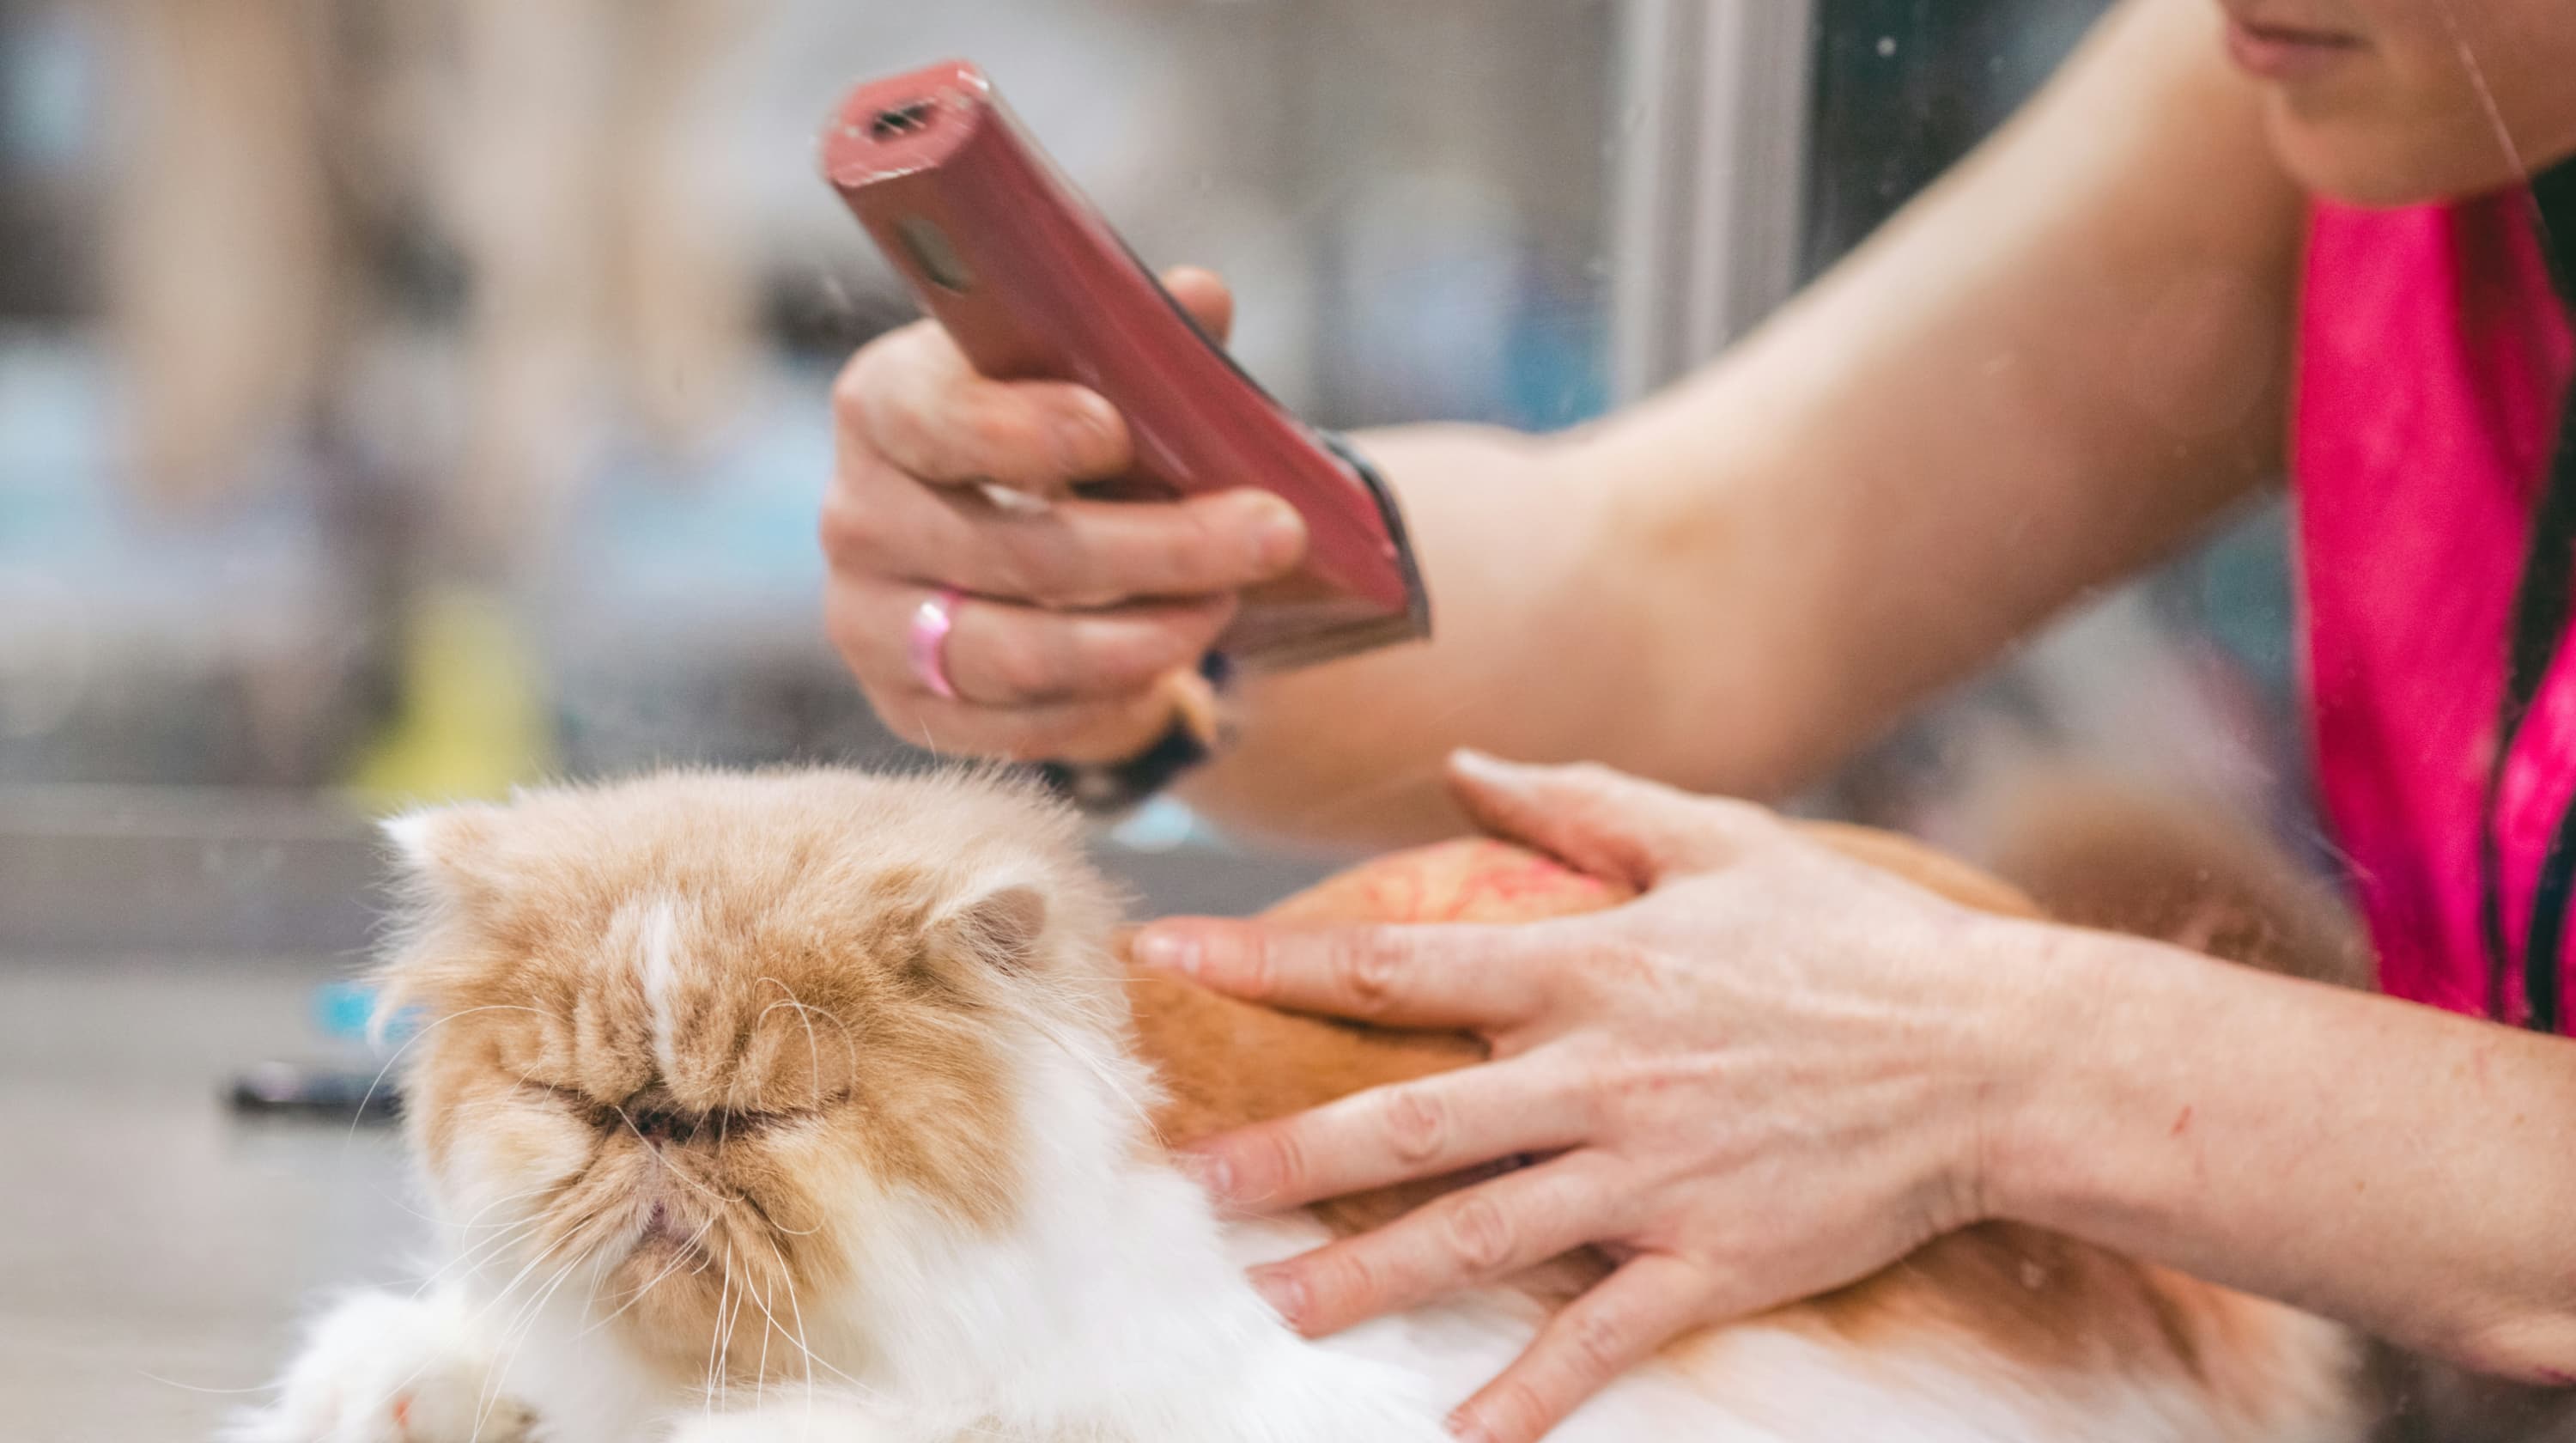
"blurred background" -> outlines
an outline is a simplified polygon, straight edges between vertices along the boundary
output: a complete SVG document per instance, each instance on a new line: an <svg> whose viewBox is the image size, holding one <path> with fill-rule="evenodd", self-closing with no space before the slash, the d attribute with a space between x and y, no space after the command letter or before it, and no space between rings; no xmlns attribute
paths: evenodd
<svg viewBox="0 0 2576 1443"><path fill-rule="evenodd" d="M1420 0L1394 7L1312 0L947 0L936 6L765 0L0 0L0 786L317 789L438 796L542 772L879 754L887 746L819 637L813 512L830 460L824 387L849 350L912 312L812 168L815 124L851 78L969 52L1148 258L1219 266L1244 298L1239 354L1284 399L1327 425L1460 417L1557 428L1675 374L1851 246L2039 82L2100 8L2093 0L1843 0L1758 7L1609 0ZM2125 657L2065 688L2019 677L2024 730L2165 724L2183 696L2141 710L2111 676L2277 719L2282 617L2274 527L2133 598L2180 647L2173 676ZM1843 799L1880 808L1897 780L1874 765ZM2217 734L2269 754L2250 717ZM1723 294L1675 321L1696 284ZM2132 753L2181 740L2129 735Z"/></svg>
<svg viewBox="0 0 2576 1443"><path fill-rule="evenodd" d="M675 761L880 760L897 755L819 634L815 508L831 462L826 386L847 353L912 310L814 171L812 133L849 82L955 54L978 59L1068 171L1149 260L1217 266L1242 297L1238 356L1285 401L1327 426L1462 417L1546 430L1582 421L1703 359L1859 240L2037 86L2102 7L2094 0L163 0L0 0L0 1099L38 1131L41 1184L0 1183L0 1395L34 1402L30 1437L98 1437L95 1388L112 1387L133 1427L201 1422L275 1357L297 1292L381 1257L392 1156L365 1139L328 1152L220 1120L221 1079L264 1054L340 1055L310 990L366 946L375 868L360 819L392 803ZM2073 764L2220 800L2295 840L2313 837L2290 705L2289 590L2276 506L2146 582L2102 598L1801 803L1947 836L1971 832L1978 799L2031 770ZM1319 864L1242 854L1168 807L1136 819L1108 847L1154 907L1254 906Z"/></svg>

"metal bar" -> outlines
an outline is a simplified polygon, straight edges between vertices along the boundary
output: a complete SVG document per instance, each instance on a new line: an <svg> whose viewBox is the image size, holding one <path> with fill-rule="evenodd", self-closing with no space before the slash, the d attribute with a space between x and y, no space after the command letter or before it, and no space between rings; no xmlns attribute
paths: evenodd
<svg viewBox="0 0 2576 1443"><path fill-rule="evenodd" d="M1619 400L1640 398L1707 360L1787 298L1795 286L1814 67L1814 0L1630 0L1621 8L1615 172L1608 245L1612 263L1612 374Z"/></svg>

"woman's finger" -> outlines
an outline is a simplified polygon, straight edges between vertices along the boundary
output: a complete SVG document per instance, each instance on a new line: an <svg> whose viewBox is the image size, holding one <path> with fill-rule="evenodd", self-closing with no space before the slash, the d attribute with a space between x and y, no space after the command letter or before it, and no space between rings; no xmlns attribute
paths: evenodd
<svg viewBox="0 0 2576 1443"><path fill-rule="evenodd" d="M1278 1008L1411 1027L1504 1031L1537 1016L1547 1001L1546 969L1520 928L1464 924L1392 925L1315 929L1282 929L1251 921L1176 919L1152 924L1138 935L1132 955L1143 965L1184 975L1220 992Z"/></svg>
<svg viewBox="0 0 2576 1443"><path fill-rule="evenodd" d="M1556 1314L1520 1358L1451 1416L1452 1432L1474 1443L1534 1443L1591 1396L1680 1334L1712 1317L1711 1288L1700 1266L1666 1254L1638 1255Z"/></svg>
<svg viewBox="0 0 2576 1443"><path fill-rule="evenodd" d="M1543 1052L1363 1091L1309 1111L1234 1130L1190 1145L1201 1176L1222 1200L1241 1207L1283 1208L1426 1177L1443 1176L1516 1154L1553 1152L1584 1142L1589 1109L1575 1078Z"/></svg>
<svg viewBox="0 0 2576 1443"><path fill-rule="evenodd" d="M1162 272L1161 281L1165 288L1212 340L1222 344L1228 339L1234 315L1234 301L1229 288L1217 274L1204 268L1184 265L1170 268Z"/></svg>
<svg viewBox="0 0 2576 1443"><path fill-rule="evenodd" d="M1254 1283L1286 1320L1308 1336L1322 1336L1457 1290L1502 1280L1615 1231L1615 1200L1580 1155L1530 1167L1447 1195L1375 1231L1359 1234L1254 1273Z"/></svg>
<svg viewBox="0 0 2576 1443"><path fill-rule="evenodd" d="M1449 761L1454 796L1479 824L1499 836L1535 847L1589 873L1645 889L1667 874L1719 866L1776 822L1767 811L1747 803L1696 796L1593 764L1539 767L1507 763L1478 752L1459 751Z"/></svg>
<svg viewBox="0 0 2576 1443"><path fill-rule="evenodd" d="M1165 675L1195 668L1233 616L1236 602L1227 596L1148 602L1097 612L1060 612L977 596L963 596L948 604L948 633L939 648L940 664L959 701L992 709L1124 698L1149 690ZM929 694L913 671L909 637L922 605L937 594L923 587L894 583L836 586L827 602L827 630L857 673L878 682L897 677Z"/></svg>
<svg viewBox="0 0 2576 1443"><path fill-rule="evenodd" d="M1074 482L1117 475L1132 463L1132 440L1122 416L1098 394L1080 386L1054 381L995 381L977 375L944 331L926 320L883 337L858 352L835 385L834 410L844 431L844 457L873 453L918 479L951 484L986 482L1039 494L1058 494Z"/></svg>
<svg viewBox="0 0 2576 1443"><path fill-rule="evenodd" d="M990 483L1039 495L1061 494L1073 482L1117 476L1133 463L1133 437L1122 416L1100 395L1080 386L1054 381L995 381L979 375L946 331L926 320L887 334L858 351L835 386L834 410L852 450L884 457L915 478L946 484ZM1164 281L1176 300L1221 344L1231 325L1233 299L1221 280L1205 270L1183 267L1167 272Z"/></svg>
<svg viewBox="0 0 2576 1443"><path fill-rule="evenodd" d="M1240 489L1170 502L1122 502L1062 499L1041 508L1001 507L975 489L926 486L881 466L864 482L835 488L825 500L820 531L825 553L836 570L1063 608L1100 608L1140 598L1186 598L1233 592L1284 574L1301 558L1307 541L1303 521L1293 507L1267 491Z"/></svg>

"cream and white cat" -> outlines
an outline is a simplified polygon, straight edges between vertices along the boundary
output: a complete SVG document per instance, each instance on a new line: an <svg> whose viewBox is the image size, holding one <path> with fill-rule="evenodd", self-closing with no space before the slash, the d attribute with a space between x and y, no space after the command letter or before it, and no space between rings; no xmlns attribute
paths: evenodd
<svg viewBox="0 0 2576 1443"><path fill-rule="evenodd" d="M410 1133L442 1237L434 1280L416 1294L362 1293L323 1313L274 1401L236 1426L248 1443L351 1443L1086 1440L1102 1443L1435 1442L1443 1415L1528 1343L1570 1267L1310 1343L1280 1323L1241 1272L1370 1219L1370 1201L1284 1219L1226 1223L1164 1155L1167 1140L1471 1060L1472 1046L1281 1017L1125 971L1111 941L1119 913L1064 811L1017 785L984 776L885 778L819 771L752 776L681 774L422 814L394 824L415 906L385 973L391 996L431 1018L403 1058ZM2318 1440L2358 1437L2347 1340L2315 1319L2021 1229L1960 1233L1847 1294L1683 1341L1576 1415L1559 1439ZM1317 891L1291 915L1525 918L1616 901L1597 885L1488 842L1389 860ZM1967 900L2013 905L1994 885L1876 838L1846 842Z"/></svg>

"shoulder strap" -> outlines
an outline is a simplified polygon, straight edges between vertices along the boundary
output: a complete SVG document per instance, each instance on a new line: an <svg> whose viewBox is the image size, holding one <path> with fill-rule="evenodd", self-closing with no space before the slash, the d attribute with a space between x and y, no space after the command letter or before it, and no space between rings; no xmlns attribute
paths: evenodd
<svg viewBox="0 0 2576 1443"><path fill-rule="evenodd" d="M2504 770L2520 729L2561 648L2576 595L2576 390L2562 409L2559 437L2535 507L2524 564L2514 597L2506 656L2506 681L2482 814L2482 924L2492 968L2491 1012L2503 1015L2502 978L2507 970L2501 900L2501 847L2496 832L2496 802ZM2557 1033L2561 1022L2561 955L2571 896L2576 890L2576 799L2571 801L2552 833L2535 887L2524 954L2523 978L2528 1026ZM2570 160L2535 178L2532 187L2536 223L2563 304L2576 316L2576 160Z"/></svg>

